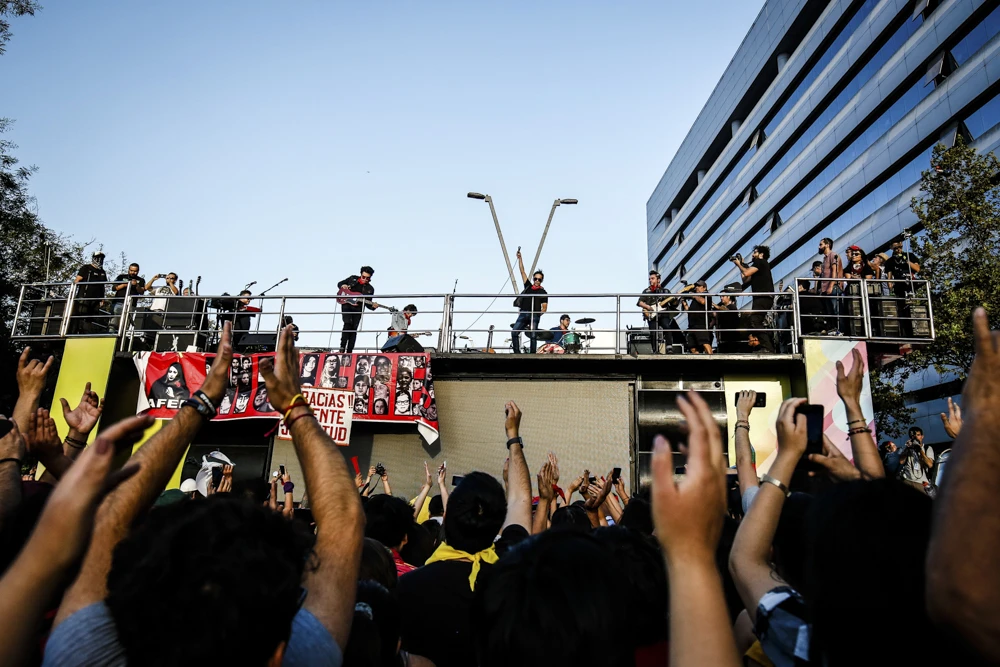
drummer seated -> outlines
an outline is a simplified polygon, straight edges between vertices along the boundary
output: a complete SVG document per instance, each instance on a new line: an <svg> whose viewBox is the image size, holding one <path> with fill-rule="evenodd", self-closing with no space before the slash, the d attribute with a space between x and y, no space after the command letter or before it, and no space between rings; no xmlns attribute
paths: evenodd
<svg viewBox="0 0 1000 667"><path fill-rule="evenodd" d="M570 318L569 314L563 314L560 318L558 327L553 327L549 330L553 332L552 343L560 345L563 345L563 338L566 333L569 332Z"/></svg>

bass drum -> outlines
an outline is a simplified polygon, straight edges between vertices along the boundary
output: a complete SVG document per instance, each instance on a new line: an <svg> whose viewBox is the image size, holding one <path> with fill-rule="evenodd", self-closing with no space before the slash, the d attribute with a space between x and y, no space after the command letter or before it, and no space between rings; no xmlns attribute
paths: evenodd
<svg viewBox="0 0 1000 667"><path fill-rule="evenodd" d="M562 344L567 352L574 353L578 353L581 349L581 338L580 334L574 331L571 331L564 334L562 338Z"/></svg>
<svg viewBox="0 0 1000 667"><path fill-rule="evenodd" d="M560 345L555 343L548 343L541 346L537 351L538 354L563 354L567 351Z"/></svg>

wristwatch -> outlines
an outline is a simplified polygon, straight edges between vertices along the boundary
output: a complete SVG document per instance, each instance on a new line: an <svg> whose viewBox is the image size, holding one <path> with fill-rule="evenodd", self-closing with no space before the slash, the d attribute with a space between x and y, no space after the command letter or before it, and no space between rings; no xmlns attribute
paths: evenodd
<svg viewBox="0 0 1000 667"><path fill-rule="evenodd" d="M510 438L507 442L507 447L509 451L511 445L516 444L520 444L523 448L523 441L521 437L517 436L517 437Z"/></svg>

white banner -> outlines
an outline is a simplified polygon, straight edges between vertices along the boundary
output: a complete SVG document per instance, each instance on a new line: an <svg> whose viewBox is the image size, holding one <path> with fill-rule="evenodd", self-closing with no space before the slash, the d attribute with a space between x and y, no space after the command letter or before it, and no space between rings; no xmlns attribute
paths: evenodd
<svg viewBox="0 0 1000 667"><path fill-rule="evenodd" d="M339 446L349 446L354 406L354 392L345 390L309 387L302 387L302 394L311 405L317 421L321 427L334 441ZM291 434L282 420L276 438L284 440L292 440Z"/></svg>

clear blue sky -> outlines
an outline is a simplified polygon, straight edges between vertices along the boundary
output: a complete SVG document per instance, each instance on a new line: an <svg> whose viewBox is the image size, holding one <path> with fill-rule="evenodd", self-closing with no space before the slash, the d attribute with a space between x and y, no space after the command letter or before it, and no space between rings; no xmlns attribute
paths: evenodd
<svg viewBox="0 0 1000 667"><path fill-rule="evenodd" d="M459 291L496 292L506 272L486 203L466 199L470 189L494 196L509 250L523 245L529 263L553 198L576 197L581 205L559 209L540 263L550 292L635 291L646 285L645 202L763 4L762 0L504 3L392 2L77 2L45 0L42 12L13 21L14 36L0 60L4 94L0 114L17 120L7 137L19 144L18 158L41 167L31 186L46 224L81 239L97 238L110 256L122 250L149 275L172 270L187 280L203 274L202 293L232 291L255 279L261 289L287 276L286 294L333 293L337 281L367 263L374 265L377 292L445 292L459 279Z"/></svg>

